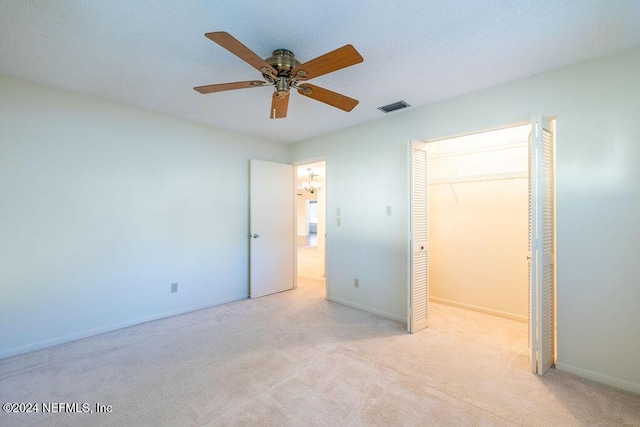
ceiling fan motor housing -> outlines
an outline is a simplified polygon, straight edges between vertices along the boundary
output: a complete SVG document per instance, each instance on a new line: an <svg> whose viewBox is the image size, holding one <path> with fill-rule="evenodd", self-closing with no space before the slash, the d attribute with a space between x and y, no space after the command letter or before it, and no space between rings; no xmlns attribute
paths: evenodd
<svg viewBox="0 0 640 427"><path fill-rule="evenodd" d="M278 77L289 77L293 68L301 64L298 60L296 60L294 55L291 51L284 49L278 49L273 51L272 56L266 60L267 63L275 68L278 72Z"/></svg>
<svg viewBox="0 0 640 427"><path fill-rule="evenodd" d="M273 67L278 71L277 78L274 82L276 87L276 96L282 98L288 95L290 87L291 71L296 66L300 65L299 61L295 59L293 52L285 49L278 49L273 51L272 56L264 61ZM268 81L272 81L272 76L265 75L265 77Z"/></svg>

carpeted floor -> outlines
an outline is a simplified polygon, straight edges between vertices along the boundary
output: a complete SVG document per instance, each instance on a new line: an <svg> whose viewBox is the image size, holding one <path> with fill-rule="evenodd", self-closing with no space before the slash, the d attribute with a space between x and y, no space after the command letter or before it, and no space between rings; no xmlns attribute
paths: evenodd
<svg viewBox="0 0 640 427"><path fill-rule="evenodd" d="M408 334L404 324L324 300L325 284L316 271L301 271L298 289L253 300L244 300L144 324L9 359L0 362L0 402L87 402L94 413L0 413L1 426L44 425L74 426L97 425L123 426L252 425L266 426L415 425L503 425L564 426L581 425L640 426L640 396L610 388L554 370L541 378L529 373L526 351L526 324L433 303L431 327L415 335ZM110 413L96 413L95 404L111 405Z"/></svg>
<svg viewBox="0 0 640 427"><path fill-rule="evenodd" d="M297 247L297 264L298 280L302 285L315 286L325 287L324 276L324 252L317 250L315 246L303 245Z"/></svg>

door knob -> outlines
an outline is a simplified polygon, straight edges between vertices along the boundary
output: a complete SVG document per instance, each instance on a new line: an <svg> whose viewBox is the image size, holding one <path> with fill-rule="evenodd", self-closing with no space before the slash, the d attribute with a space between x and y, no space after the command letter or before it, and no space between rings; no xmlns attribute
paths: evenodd
<svg viewBox="0 0 640 427"><path fill-rule="evenodd" d="M259 236L259 235L255 233L250 236L250 237L255 239L256 238L260 237Z"/></svg>

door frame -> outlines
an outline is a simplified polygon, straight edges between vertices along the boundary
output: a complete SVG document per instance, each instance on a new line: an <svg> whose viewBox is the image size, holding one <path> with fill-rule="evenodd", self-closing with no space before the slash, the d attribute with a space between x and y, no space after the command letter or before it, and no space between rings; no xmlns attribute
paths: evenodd
<svg viewBox="0 0 640 427"><path fill-rule="evenodd" d="M328 269L329 265L328 260L329 245L327 233L327 228L328 222L327 217L329 201L328 196L328 163L326 156L321 156L308 159L300 160L293 162L292 164L294 168L294 179L297 184L297 168L316 163L324 162L325 166L325 173L323 186L321 191L325 191L324 216L324 228L325 232L324 245L324 268L325 290L325 298L328 298L329 294L329 280ZM297 288L297 229L298 223L297 206L296 208L296 213L294 216L294 230L296 230L296 238L293 243L295 256L294 263L294 288Z"/></svg>

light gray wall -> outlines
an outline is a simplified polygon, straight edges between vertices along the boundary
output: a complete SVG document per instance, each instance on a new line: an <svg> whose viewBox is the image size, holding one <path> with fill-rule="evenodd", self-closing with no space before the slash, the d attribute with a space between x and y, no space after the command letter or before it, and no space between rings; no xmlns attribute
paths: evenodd
<svg viewBox="0 0 640 427"><path fill-rule="evenodd" d="M327 195L328 298L399 319L406 319L408 201L407 144L410 139L431 139L467 133L524 121L537 114L557 117L557 246L558 368L619 387L640 392L640 311L637 306L640 299L640 228L637 224L640 212L640 169L637 164L640 157L640 48L610 57L594 60L470 94L429 106L390 114L382 119L298 143L293 146L293 160L326 156L328 188ZM360 289L353 288L353 277L360 277ZM336 208L341 210L341 227L337 226ZM392 216L385 216L385 205L392 205ZM411 103L411 93L397 95Z"/></svg>
<svg viewBox="0 0 640 427"><path fill-rule="evenodd" d="M289 147L89 97L0 76L0 358L171 314L247 297L248 233L248 158L285 162L289 160ZM179 282L179 293L170 294L170 283Z"/></svg>

